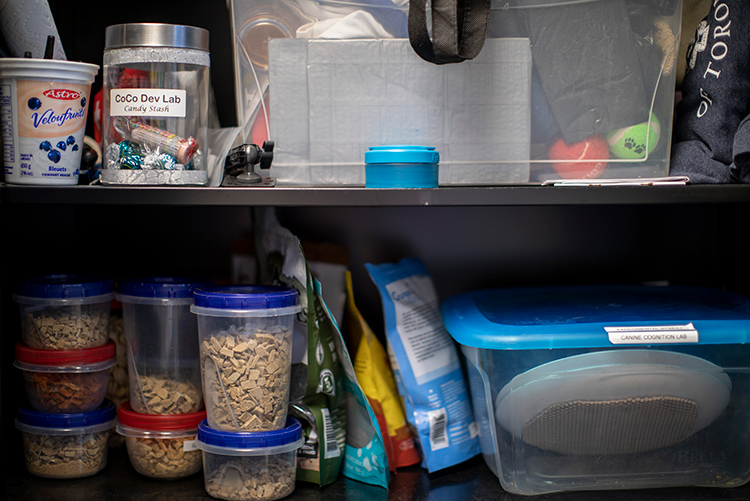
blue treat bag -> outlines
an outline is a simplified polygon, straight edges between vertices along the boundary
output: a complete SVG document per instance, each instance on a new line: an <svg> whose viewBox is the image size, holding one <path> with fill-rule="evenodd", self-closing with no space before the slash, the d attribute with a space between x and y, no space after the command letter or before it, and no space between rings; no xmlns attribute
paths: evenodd
<svg viewBox="0 0 750 501"><path fill-rule="evenodd" d="M400 395L404 402L407 419L415 431L422 454L422 466L432 472L458 464L478 454L480 450L476 426L457 348L455 342L444 327L440 313L438 297L431 278L422 262L414 257L394 263L365 265L382 298L389 353Z"/></svg>

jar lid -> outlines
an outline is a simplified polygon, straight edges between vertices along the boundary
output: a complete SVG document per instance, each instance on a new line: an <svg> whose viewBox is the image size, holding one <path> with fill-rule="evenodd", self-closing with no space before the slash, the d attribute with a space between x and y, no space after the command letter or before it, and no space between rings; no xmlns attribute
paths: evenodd
<svg viewBox="0 0 750 501"><path fill-rule="evenodd" d="M194 291L193 300L195 306L208 308L242 310L249 309L268 309L289 307L297 304L298 293L296 289L290 287L280 286L240 285L236 286L226 286L199 288Z"/></svg>
<svg viewBox="0 0 750 501"><path fill-rule="evenodd" d="M45 413L23 407L17 408L17 422L24 425L45 428L74 428L92 426L106 423L116 418L116 409L115 405L112 401L105 399L100 407L92 411L77 413Z"/></svg>
<svg viewBox="0 0 750 501"><path fill-rule="evenodd" d="M429 146L407 145L388 145L384 146L374 146L369 148L365 155L365 164L382 163L425 163L432 164L439 163L439 154L434 147Z"/></svg>
<svg viewBox="0 0 750 501"><path fill-rule="evenodd" d="M216 430L209 427L206 420L202 421L198 426L197 440L208 446L231 449L254 449L278 447L295 443L301 439L303 433L301 424L295 417L288 417L285 428L279 430L256 432L232 432Z"/></svg>
<svg viewBox="0 0 750 501"><path fill-rule="evenodd" d="M25 346L22 342L18 342L15 347L15 351L16 361L24 364L61 366L91 364L108 360L114 359L116 355L116 344L113 340L109 340L105 345L97 347L77 349L65 349L61 350L51 349L36 349Z"/></svg>
<svg viewBox="0 0 750 501"><path fill-rule="evenodd" d="M142 278L125 279L119 282L117 289L120 295L162 299L185 298L192 298L193 292L197 287L210 285L209 282L196 279L181 277L146 277Z"/></svg>
<svg viewBox="0 0 750 501"><path fill-rule="evenodd" d="M161 414L144 414L133 411L129 401L124 401L117 410L118 421L122 425L138 429L146 430L163 431L186 430L197 429L198 425L206 418L206 410L191 413L163 415Z"/></svg>
<svg viewBox="0 0 750 501"><path fill-rule="evenodd" d="M110 279L104 279L82 274L50 274L29 279L20 283L17 296L36 298L67 299L93 297L108 294L114 292L114 282Z"/></svg>
<svg viewBox="0 0 750 501"><path fill-rule="evenodd" d="M130 47L166 47L192 49L208 51L209 45L209 32L205 29L191 26L156 23L130 23L110 26L105 29L105 49L112 49Z"/></svg>

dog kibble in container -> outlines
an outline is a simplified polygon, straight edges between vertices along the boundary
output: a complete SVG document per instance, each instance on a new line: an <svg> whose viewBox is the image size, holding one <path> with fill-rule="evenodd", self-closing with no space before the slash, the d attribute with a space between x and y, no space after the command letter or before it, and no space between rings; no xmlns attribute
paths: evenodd
<svg viewBox="0 0 750 501"><path fill-rule="evenodd" d="M18 409L16 427L22 432L24 456L27 470L34 475L48 478L67 479L91 476L102 470L107 465L108 439L116 421L116 407L111 401L105 401L100 407L92 411L80 413L54 414L43 413L25 408Z"/></svg>
<svg viewBox="0 0 750 501"><path fill-rule="evenodd" d="M48 413L75 413L93 411L104 401L108 387L110 368L116 364L116 347L114 341L109 341L105 346L75 350L43 350L26 347L20 342L16 344L14 366L22 370L25 388L30 405L38 411Z"/></svg>
<svg viewBox="0 0 750 501"><path fill-rule="evenodd" d="M198 315L202 377L208 424L213 429L227 431L258 431L277 430L283 428L286 421L291 375L291 353L294 316L301 310L296 289L278 286L256 286L251 285L195 289L191 310Z"/></svg>
<svg viewBox="0 0 750 501"><path fill-rule="evenodd" d="M138 473L152 478L163 479L173 479L182 478L197 473L202 468L202 453L196 446L195 440L199 423L205 419L205 410L193 413L174 415L143 414L134 412L129 402L125 401L118 407L118 421L116 429L119 434L125 437L126 445L131 464Z"/></svg>
<svg viewBox="0 0 750 501"><path fill-rule="evenodd" d="M54 274L23 281L12 298L20 305L22 340L27 346L40 349L72 349L87 348L104 345L109 341L108 326L111 300L114 296L114 286L112 280L103 280L88 276L72 274Z"/></svg>
<svg viewBox="0 0 750 501"><path fill-rule="evenodd" d="M215 498L233 501L271 501L286 497L294 491L296 476L296 458L297 450L304 442L301 424L297 419L291 417L286 420L284 429L262 432L227 432L211 429L205 420L198 426L197 447L203 451L204 477L204 485L207 493Z"/></svg>
<svg viewBox="0 0 750 501"><path fill-rule="evenodd" d="M194 288L207 283L195 279L175 277L147 277L121 280L118 286L117 297L122 303L128 363L130 403L135 412L154 414L181 414L197 412L203 408L197 315L190 312Z"/></svg>

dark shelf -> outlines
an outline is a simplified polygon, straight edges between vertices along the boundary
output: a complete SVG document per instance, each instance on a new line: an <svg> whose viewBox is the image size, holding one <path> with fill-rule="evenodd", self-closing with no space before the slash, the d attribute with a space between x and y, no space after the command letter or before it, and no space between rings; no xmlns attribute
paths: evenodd
<svg viewBox="0 0 750 501"><path fill-rule="evenodd" d="M164 205L235 206L261 206L294 207L309 206L328 207L469 206L517 206L675 204L721 204L750 202L750 186L738 185L639 186L567 187L531 186L451 187L431 189L373 189L350 187L294 187L280 186L264 188L240 187L84 186L57 187L37 186L18 186L3 184L0 188L0 204Z"/></svg>
<svg viewBox="0 0 750 501"><path fill-rule="evenodd" d="M502 489L499 482L479 456L450 469L431 474L417 466L401 469L392 479L389 491L342 477L334 484L321 488L311 484L299 482L288 500L327 501L341 501L364 500L376 501L397 500L401 501L424 500L466 501L471 500L540 501L598 501L605 498L611 501L708 501L716 500L735 501L750 499L750 485L727 489L691 487L662 489L574 492L555 493L530 497L509 494ZM64 501L71 500L114 501L139 499L160 500L213 500L204 490L202 472L183 479L168 481L152 479L139 475L132 467L123 448L111 449L107 467L95 476L72 480L54 480L37 477L17 469L21 466L18 461L13 461L5 483L6 499L10 501Z"/></svg>

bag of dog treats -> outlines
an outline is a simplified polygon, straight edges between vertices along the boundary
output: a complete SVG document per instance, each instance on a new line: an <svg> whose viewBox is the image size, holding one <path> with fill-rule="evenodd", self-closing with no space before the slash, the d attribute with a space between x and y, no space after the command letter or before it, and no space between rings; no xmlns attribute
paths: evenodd
<svg viewBox="0 0 750 501"><path fill-rule="evenodd" d="M457 348L454 341L443 325L438 299L432 280L422 262L414 257L394 263L364 264L381 295L391 364L399 390L403 399L408 421L416 432L422 456L422 466L433 472L458 464L480 453L477 429Z"/></svg>
<svg viewBox="0 0 750 501"><path fill-rule="evenodd" d="M406 420L396 384L386 351L357 308L354 300L351 275L347 270L346 275L346 284L347 298L345 314L344 331L347 335L347 343L354 354L354 369L359 382L376 416L385 444L390 471L394 471L399 467L409 466L419 463L421 458L416 448L414 436Z"/></svg>
<svg viewBox="0 0 750 501"><path fill-rule="evenodd" d="M272 208L258 208L255 213L256 229L256 245L261 283L290 285L298 290L303 308L295 321L292 357L292 375L289 412L303 422L305 444L297 451L297 480L315 483L322 486L334 482L341 473L352 479L387 488L390 477L383 440L374 413L357 381L351 361L342 337L322 297L322 286L313 276L307 263L301 243L289 230L280 226Z"/></svg>

